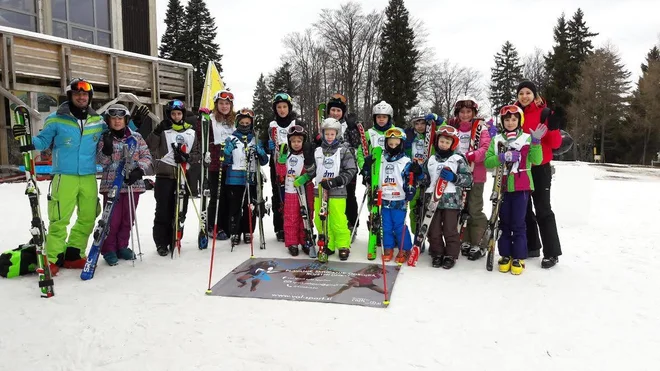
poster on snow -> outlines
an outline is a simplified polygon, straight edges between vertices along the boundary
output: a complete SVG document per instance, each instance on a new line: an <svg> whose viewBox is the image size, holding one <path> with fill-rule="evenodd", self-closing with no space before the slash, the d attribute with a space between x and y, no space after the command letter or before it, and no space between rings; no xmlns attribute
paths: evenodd
<svg viewBox="0 0 660 371"><path fill-rule="evenodd" d="M371 263L327 262L323 263L309 259L278 259L258 258L247 260L233 270L212 287L211 295L222 296L317 302L345 304L384 308L384 298L382 265ZM395 266L386 266L387 295L390 298L398 272Z"/></svg>

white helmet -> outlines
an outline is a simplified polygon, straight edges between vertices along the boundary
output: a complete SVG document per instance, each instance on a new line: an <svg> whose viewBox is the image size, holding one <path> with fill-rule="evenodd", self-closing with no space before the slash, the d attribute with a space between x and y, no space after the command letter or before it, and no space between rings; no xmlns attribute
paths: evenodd
<svg viewBox="0 0 660 371"><path fill-rule="evenodd" d="M415 124L413 123L417 120L424 120L425 116L424 110L420 107L416 106L411 109L410 114L410 121L409 119L410 124Z"/></svg>
<svg viewBox="0 0 660 371"><path fill-rule="evenodd" d="M454 107L454 116L458 116L458 112L459 113L461 108L470 108L474 110L475 115L477 114L478 110L478 104L476 100L471 96L464 96L457 101Z"/></svg>
<svg viewBox="0 0 660 371"><path fill-rule="evenodd" d="M391 119L393 116L393 109L391 105L384 101L381 101L381 102L375 105L372 110L372 114L373 116L378 115L386 115L390 117Z"/></svg>
<svg viewBox="0 0 660 371"><path fill-rule="evenodd" d="M334 130L336 130L338 135L341 133L341 123L337 120L333 118L327 118L322 122L321 127L321 131L324 131L329 129Z"/></svg>

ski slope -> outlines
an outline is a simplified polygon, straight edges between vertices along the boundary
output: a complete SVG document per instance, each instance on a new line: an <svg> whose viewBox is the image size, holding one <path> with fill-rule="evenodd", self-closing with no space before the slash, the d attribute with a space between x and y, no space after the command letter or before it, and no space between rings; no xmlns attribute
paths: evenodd
<svg viewBox="0 0 660 371"><path fill-rule="evenodd" d="M397 279L389 309L379 309L344 305L206 296L210 252L196 249L197 222L190 207L181 255L173 260L158 256L150 236L155 202L152 191L142 196L137 210L144 258L133 265L125 261L112 268L101 261L94 279L85 283L79 279L80 272L62 269L55 279L55 298L40 299L35 276L0 280L0 305L3 323L0 332L0 370L269 370L619 370L657 370L659 360L660 334L660 250L657 246L660 214L660 171L652 169L594 166L582 163L557 163L552 197L564 253L555 269L542 270L539 257L527 260L527 270L520 276L485 271L485 260L471 262L462 257L452 271L431 268L428 255L422 254L417 268L404 266ZM0 225L0 245L5 251L27 241L30 213L23 184L1 184L0 189L3 213ZM213 284L248 257L250 247L241 243L231 254L229 241L217 241ZM286 248L275 240L270 219L265 221L268 250L255 252L258 257L287 257ZM349 261L366 261L366 211ZM41 182L43 213L48 183ZM484 197L489 215L490 179ZM358 186L358 201L364 190Z"/></svg>

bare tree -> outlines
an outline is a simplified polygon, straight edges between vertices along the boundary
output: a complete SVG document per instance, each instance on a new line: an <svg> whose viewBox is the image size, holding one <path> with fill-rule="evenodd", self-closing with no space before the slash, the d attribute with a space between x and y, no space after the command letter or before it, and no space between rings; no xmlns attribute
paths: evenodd
<svg viewBox="0 0 660 371"><path fill-rule="evenodd" d="M522 62L524 64L523 69L523 77L535 83L538 91L541 92L545 91L546 85L547 87L548 77L546 70L545 55L543 50L537 47L536 47L532 53L525 56Z"/></svg>
<svg viewBox="0 0 660 371"><path fill-rule="evenodd" d="M473 96L478 102L483 94L483 86L482 75L474 69L460 66L446 59L442 62L424 70L426 77L425 85L426 87L424 96L431 104L432 109L437 113L447 117L453 113L453 107L458 99L464 96Z"/></svg>

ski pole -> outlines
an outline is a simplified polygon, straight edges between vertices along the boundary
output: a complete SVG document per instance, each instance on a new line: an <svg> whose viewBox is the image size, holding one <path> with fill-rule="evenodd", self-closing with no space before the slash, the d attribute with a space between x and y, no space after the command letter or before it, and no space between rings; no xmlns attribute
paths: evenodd
<svg viewBox="0 0 660 371"><path fill-rule="evenodd" d="M405 217L407 209L408 202L407 199L404 203L404 216L402 229L401 236L401 242L399 246L400 252L405 250L404 249L404 245L406 228ZM408 183L409 187L412 187L414 182L414 175L411 171L409 174L409 181ZM399 264L397 261L397 263L400 267L403 263Z"/></svg>
<svg viewBox="0 0 660 371"><path fill-rule="evenodd" d="M131 220L132 225L131 232L134 224L138 249L138 256L142 262L142 255L140 237L138 224L136 210L136 205L134 197L134 193L133 186L128 186L130 196L129 199L129 206L132 212L132 222Z"/></svg>
<svg viewBox="0 0 660 371"><path fill-rule="evenodd" d="M353 226L353 229L351 235L351 241L353 241L353 239L355 236L357 229L358 224L359 222L359 218L361 214L363 208L368 196L369 190L367 189L364 194L363 199L361 203L360 207L358 211L357 218L358 222Z"/></svg>
<svg viewBox="0 0 660 371"><path fill-rule="evenodd" d="M134 222L133 215L133 192L132 187L130 184L127 188L128 190L127 194L129 206L129 214L130 232L130 236L131 248L133 252L132 266L135 267L135 250L134 243L133 222Z"/></svg>
<svg viewBox="0 0 660 371"><path fill-rule="evenodd" d="M386 264L385 262L384 249L382 241L382 235L381 238L381 247L380 245L381 255L382 267L384 291L384 299L383 304L388 307L389 301L387 289L387 278L386 280L387 272ZM377 207L378 205L380 215L382 215L382 190L379 189L377 197ZM381 236L382 234L382 222L381 224Z"/></svg>

